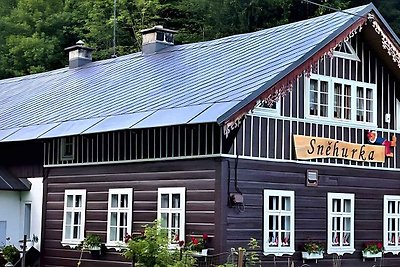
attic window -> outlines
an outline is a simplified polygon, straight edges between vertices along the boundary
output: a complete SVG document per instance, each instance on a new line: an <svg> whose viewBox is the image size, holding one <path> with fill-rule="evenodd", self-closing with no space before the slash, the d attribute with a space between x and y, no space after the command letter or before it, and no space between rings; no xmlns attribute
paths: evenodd
<svg viewBox="0 0 400 267"><path fill-rule="evenodd" d="M341 58L357 61L361 61L351 44L347 41L345 41L338 45L338 46L333 53L334 56Z"/></svg>
<svg viewBox="0 0 400 267"><path fill-rule="evenodd" d="M69 161L74 159L74 137L65 137L61 139L61 149L60 154L61 160L65 161Z"/></svg>
<svg viewBox="0 0 400 267"><path fill-rule="evenodd" d="M278 102L274 102L272 106L269 106L265 103L258 106L254 109L254 113L257 115L262 116L280 115L280 109L281 105L279 100Z"/></svg>

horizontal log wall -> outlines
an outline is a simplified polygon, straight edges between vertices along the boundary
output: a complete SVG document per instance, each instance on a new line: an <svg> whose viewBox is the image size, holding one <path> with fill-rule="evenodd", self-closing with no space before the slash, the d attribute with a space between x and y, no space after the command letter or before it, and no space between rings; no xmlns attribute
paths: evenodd
<svg viewBox="0 0 400 267"><path fill-rule="evenodd" d="M315 165L307 166L294 163L278 163L238 159L238 187L243 194L245 207L241 212L236 208L227 208L226 231L227 240L226 247L246 247L250 237L256 238L262 248L263 236L263 189L290 190L295 191L295 247L296 253L292 256L275 257L276 265L273 256L262 256L263 266L288 267L288 261L294 261L296 266L302 266L301 252L303 243L311 239L327 243L327 192L342 193L355 193L355 251L353 255L345 254L342 258L342 267L380 266L379 261L375 262L370 260L362 261L361 251L365 242L373 240L382 242L383 234L383 195L400 195L400 181L398 172L363 170L351 168L341 168ZM305 173L308 168L319 170L319 187L305 187ZM319 260L317 265L314 261L306 262L312 266L327 267L332 267L333 255L324 254L324 260ZM400 256L394 256L386 253L383 266L389 266L396 267L400 266ZM230 190L235 192L233 178L230 184ZM228 169L228 162L223 162L222 169ZM231 176L234 176L234 169L231 169ZM235 166L232 158L230 165Z"/></svg>
<svg viewBox="0 0 400 267"><path fill-rule="evenodd" d="M42 262L45 267L76 266L79 258L79 251L61 245L64 197L64 189L87 189L86 221L85 232L94 232L100 234L105 242L107 227L107 213L108 189L113 188L133 188L133 232L140 233L143 225L153 222L157 216L157 188L162 187L186 187L186 240L189 241L189 234L201 235L206 232L212 239L212 243L220 243L214 227L219 211L216 212L215 191L217 190L215 181L219 165L214 160L200 160L196 161L174 161L154 163L120 164L116 166L55 168L49 170L49 175L46 180L47 188L47 200L45 206L44 245ZM95 263L97 267L131 266L116 250L110 250ZM85 251L82 266L89 266L93 261L89 254Z"/></svg>

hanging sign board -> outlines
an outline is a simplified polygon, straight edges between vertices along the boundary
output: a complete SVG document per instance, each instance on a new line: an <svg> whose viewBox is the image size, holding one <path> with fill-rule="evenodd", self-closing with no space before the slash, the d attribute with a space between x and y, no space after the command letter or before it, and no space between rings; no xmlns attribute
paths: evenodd
<svg viewBox="0 0 400 267"><path fill-rule="evenodd" d="M383 146L363 144L356 144L327 138L313 137L298 135L294 135L294 145L297 159L302 160L306 160L320 158L335 158L367 162L385 162L385 147Z"/></svg>

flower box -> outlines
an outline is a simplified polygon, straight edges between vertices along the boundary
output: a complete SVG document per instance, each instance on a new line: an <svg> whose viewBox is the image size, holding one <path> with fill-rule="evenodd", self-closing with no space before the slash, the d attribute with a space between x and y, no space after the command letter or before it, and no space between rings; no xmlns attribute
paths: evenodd
<svg viewBox="0 0 400 267"><path fill-rule="evenodd" d="M365 251L367 252L362 251L363 258L381 258L382 256L382 252L374 253L369 252L371 251Z"/></svg>
<svg viewBox="0 0 400 267"><path fill-rule="evenodd" d="M306 252L302 252L302 258L305 259L311 259L309 260L313 259L317 260L318 259L323 259L323 251L319 252L314 252L310 253Z"/></svg>

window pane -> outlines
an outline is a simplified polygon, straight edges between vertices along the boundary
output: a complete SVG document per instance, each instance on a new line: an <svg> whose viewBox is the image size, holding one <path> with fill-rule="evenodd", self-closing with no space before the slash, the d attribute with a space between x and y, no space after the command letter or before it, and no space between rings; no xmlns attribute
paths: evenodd
<svg viewBox="0 0 400 267"><path fill-rule="evenodd" d="M82 207L82 195L76 195L75 198L75 207Z"/></svg>
<svg viewBox="0 0 400 267"><path fill-rule="evenodd" d="M339 199L333 199L333 212L341 212L341 200Z"/></svg>
<svg viewBox="0 0 400 267"><path fill-rule="evenodd" d="M67 239L71 239L71 228L73 227L69 226L66 226L65 229L65 238Z"/></svg>
<svg viewBox="0 0 400 267"><path fill-rule="evenodd" d="M172 227L175 228L179 228L180 226L180 214L178 213L172 213Z"/></svg>
<svg viewBox="0 0 400 267"><path fill-rule="evenodd" d="M161 213L161 227L166 228L168 228L169 224L168 223L169 214L167 213Z"/></svg>
<svg viewBox="0 0 400 267"><path fill-rule="evenodd" d="M278 228L278 216L274 215L269 215L269 230L277 230Z"/></svg>
<svg viewBox="0 0 400 267"><path fill-rule="evenodd" d="M127 226L127 213L125 212L121 212L120 215L120 222L119 226Z"/></svg>
<svg viewBox="0 0 400 267"><path fill-rule="evenodd" d="M117 241L117 228L115 227L110 227L110 241Z"/></svg>
<svg viewBox="0 0 400 267"><path fill-rule="evenodd" d="M119 229L119 237L118 241L123 241L123 240L127 233L127 228L125 227L123 227Z"/></svg>
<svg viewBox="0 0 400 267"><path fill-rule="evenodd" d="M74 226L73 229L73 239L79 239L80 237L80 227L78 226Z"/></svg>
<svg viewBox="0 0 400 267"><path fill-rule="evenodd" d="M344 225L343 230L346 231L350 231L351 229L351 219L349 218L344 218L343 221Z"/></svg>
<svg viewBox="0 0 400 267"><path fill-rule="evenodd" d="M72 223L72 212L66 212L66 225L71 225Z"/></svg>
<svg viewBox="0 0 400 267"><path fill-rule="evenodd" d="M344 202L344 212L349 213L351 213L351 200L349 199L345 199Z"/></svg>
<svg viewBox="0 0 400 267"><path fill-rule="evenodd" d="M273 232L269 232L269 246L272 247L277 247L278 245L278 232L274 231Z"/></svg>
<svg viewBox="0 0 400 267"><path fill-rule="evenodd" d="M161 208L169 208L169 194L161 194Z"/></svg>
<svg viewBox="0 0 400 267"><path fill-rule="evenodd" d="M333 231L332 234L332 246L340 246L341 239L340 237L340 233L336 231Z"/></svg>
<svg viewBox="0 0 400 267"><path fill-rule="evenodd" d="M339 231L341 229L340 224L340 218L338 217L333 217L332 220L332 230L335 231Z"/></svg>
<svg viewBox="0 0 400 267"><path fill-rule="evenodd" d="M81 223L81 213L79 212L74 212L74 224L76 225L80 225Z"/></svg>
<svg viewBox="0 0 400 267"><path fill-rule="evenodd" d="M73 195L68 195L67 198L67 207L73 207Z"/></svg>
<svg viewBox="0 0 400 267"><path fill-rule="evenodd" d="M285 247L290 246L290 232L282 232L281 235L281 237L280 237L282 241L281 246Z"/></svg>
<svg viewBox="0 0 400 267"><path fill-rule="evenodd" d="M279 204L279 197L275 196L269 196L269 210L278 210Z"/></svg>
<svg viewBox="0 0 400 267"><path fill-rule="evenodd" d="M288 216L282 216L281 219L281 230L290 230L290 217Z"/></svg>
<svg viewBox="0 0 400 267"><path fill-rule="evenodd" d="M112 194L111 197L111 207L113 208L117 208L118 206L118 194Z"/></svg>
<svg viewBox="0 0 400 267"><path fill-rule="evenodd" d="M291 206L290 197L282 197L282 210L287 211L291 211Z"/></svg>
<svg viewBox="0 0 400 267"><path fill-rule="evenodd" d="M126 194L121 194L120 197L121 198L120 203L120 207L123 208L127 208L128 206L128 195Z"/></svg>
<svg viewBox="0 0 400 267"><path fill-rule="evenodd" d="M117 212L111 212L111 218L110 225L113 226L117 226Z"/></svg>
<svg viewBox="0 0 400 267"><path fill-rule="evenodd" d="M396 206L394 201L388 201L388 213L391 214L395 213Z"/></svg>
<svg viewBox="0 0 400 267"><path fill-rule="evenodd" d="M180 208L180 194L172 194L172 208Z"/></svg>
<svg viewBox="0 0 400 267"><path fill-rule="evenodd" d="M350 246L350 232L345 232L343 235L343 246Z"/></svg>

